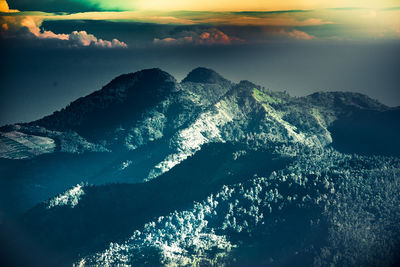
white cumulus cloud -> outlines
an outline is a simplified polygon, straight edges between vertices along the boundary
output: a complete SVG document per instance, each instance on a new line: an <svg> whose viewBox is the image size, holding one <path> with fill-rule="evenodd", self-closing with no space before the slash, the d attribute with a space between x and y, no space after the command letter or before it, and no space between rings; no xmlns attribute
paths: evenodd
<svg viewBox="0 0 400 267"><path fill-rule="evenodd" d="M58 34L41 28L45 16L35 15L27 15L17 10L10 10L6 0L0 0L0 12L9 13L14 13L0 16L0 36L6 38L22 38L45 39L61 40L61 45L65 47L87 47L110 48L126 48L127 44L117 39L110 40L105 40L98 38L92 34L90 34L85 31L74 31L68 34L62 33Z"/></svg>

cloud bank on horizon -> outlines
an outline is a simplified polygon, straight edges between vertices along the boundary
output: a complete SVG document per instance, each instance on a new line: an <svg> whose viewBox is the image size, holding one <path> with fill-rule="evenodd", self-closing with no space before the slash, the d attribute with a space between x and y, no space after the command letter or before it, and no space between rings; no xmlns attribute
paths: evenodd
<svg viewBox="0 0 400 267"><path fill-rule="evenodd" d="M133 44L137 47L139 42L131 43L120 38L118 28L114 29L114 35L110 41L98 37L84 29L76 29L69 33L51 31L43 27L43 22L66 21L103 21L123 24L134 23L142 23L158 25L168 25L187 26L192 28L178 32L156 33L142 46L155 45L231 45L249 43L259 43L275 41L331 41L400 40L400 3L396 0L345 0L333 1L319 0L299 0L281 1L271 0L229 1L225 0L217 1L181 1L139 0L135 1L121 0L114 1L96 0L62 0L57 2L49 0L17 0L13 2L14 7L10 7L5 0L0 0L0 38L23 39L29 38L44 40L57 40L57 46L67 48L86 47L109 48L125 48ZM242 29L246 27L256 33L249 38ZM228 33L224 31L226 27L235 28Z"/></svg>
<svg viewBox="0 0 400 267"><path fill-rule="evenodd" d="M50 0L14 0L13 5L18 9L26 11L64 12L110 11L154 10L161 11L175 11L179 10L202 11L268 11L316 9L331 8L363 8L374 9L391 8L399 6L398 0L338 0L334 1L326 0L288 0L284 1L274 0L250 0L246 1L234 0L173 0L169 1L159 0L115 0L111 1L107 0L60 0L56 1Z"/></svg>

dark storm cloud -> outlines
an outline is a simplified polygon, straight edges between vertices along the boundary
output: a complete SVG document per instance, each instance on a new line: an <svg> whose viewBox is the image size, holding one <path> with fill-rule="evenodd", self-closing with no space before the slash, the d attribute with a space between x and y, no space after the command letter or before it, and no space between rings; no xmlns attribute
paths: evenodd
<svg viewBox="0 0 400 267"><path fill-rule="evenodd" d="M17 9L23 11L32 11L55 12L79 12L98 11L102 11L99 5L95 3L91 3L88 1L64 0L14 0L8 2L10 8Z"/></svg>

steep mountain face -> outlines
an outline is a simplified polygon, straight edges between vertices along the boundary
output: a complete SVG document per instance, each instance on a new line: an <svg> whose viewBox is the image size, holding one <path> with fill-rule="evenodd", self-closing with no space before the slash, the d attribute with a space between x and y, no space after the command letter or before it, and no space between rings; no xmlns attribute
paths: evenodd
<svg viewBox="0 0 400 267"><path fill-rule="evenodd" d="M150 69L135 73L122 75L116 78L103 88L85 97L76 100L64 109L44 118L34 122L32 124L55 130L74 130L80 133L87 133L88 124L94 128L115 127L114 123L117 125L128 119L133 120L142 112L146 109L153 106L167 97L173 92L178 90L175 79L167 73L157 69ZM112 125L101 125L107 123Z"/></svg>
<svg viewBox="0 0 400 267"><path fill-rule="evenodd" d="M97 140L103 138L104 134L118 127L123 127L133 123L139 119L141 114L147 109L153 107L160 102L164 100L180 89L175 80L171 75L158 69L150 69L131 74L122 75L116 78L102 89L75 101L64 109L44 118L30 124L44 127L48 129L65 131L70 130L75 131L82 136L93 140Z"/></svg>
<svg viewBox="0 0 400 267"><path fill-rule="evenodd" d="M98 91L72 102L68 107L37 121L1 127L0 140L0 196L3 240L9 239L8 230L19 224L27 243L10 245L14 251L31 249L29 244L42 244L40 249L26 259L42 265L125 265L218 265L241 266L268 265L300 265L304 266L393 264L400 243L398 226L400 190L397 185L399 177L398 109L391 109L364 95L344 92L317 93L303 97L292 97L283 92L273 92L247 81L234 84L210 69L196 68L180 83L163 70L151 69L120 76ZM10 261L25 264L11 255Z"/></svg>

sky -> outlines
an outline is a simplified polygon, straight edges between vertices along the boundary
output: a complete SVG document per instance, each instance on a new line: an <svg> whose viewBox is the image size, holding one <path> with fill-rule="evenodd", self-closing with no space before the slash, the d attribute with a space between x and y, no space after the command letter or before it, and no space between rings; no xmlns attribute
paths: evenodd
<svg viewBox="0 0 400 267"><path fill-rule="evenodd" d="M57 0L0 0L0 48L1 52L0 97L0 125L34 120L60 109L75 99L99 89L116 76L145 68L160 67L180 80L192 69L199 66L212 68L234 82L246 79L274 90L285 90L296 96L306 95L316 91L355 91L364 93L390 106L400 106L400 79L397 71L400 67L400 0L340 0L336 1L316 0L290 0L286 1L268 0L229 1L225 0L182 1L142 0Z"/></svg>

